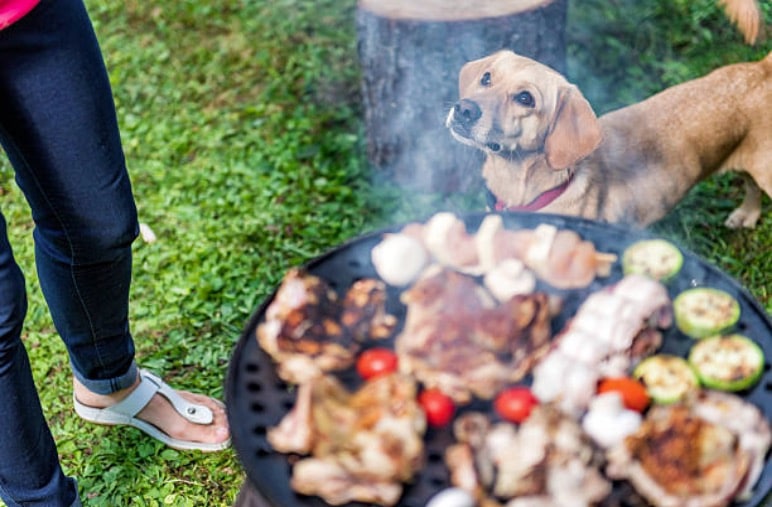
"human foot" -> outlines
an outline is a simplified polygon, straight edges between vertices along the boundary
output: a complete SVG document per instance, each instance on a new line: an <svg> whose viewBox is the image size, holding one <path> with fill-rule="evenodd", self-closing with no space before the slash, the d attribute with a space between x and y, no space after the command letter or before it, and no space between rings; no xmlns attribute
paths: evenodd
<svg viewBox="0 0 772 507"><path fill-rule="evenodd" d="M206 396L185 391L174 391L158 377L142 369L140 375L133 386L109 395L99 395L90 391L75 378L74 383L74 400L76 412L84 419L100 424L117 425L125 424L133 426L174 448L210 451L223 449L229 445L230 437L224 406L219 402Z"/></svg>

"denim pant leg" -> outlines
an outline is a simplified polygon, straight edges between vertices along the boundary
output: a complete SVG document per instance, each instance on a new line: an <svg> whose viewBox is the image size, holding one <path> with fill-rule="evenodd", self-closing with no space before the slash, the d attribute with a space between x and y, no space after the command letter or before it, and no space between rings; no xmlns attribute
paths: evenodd
<svg viewBox="0 0 772 507"><path fill-rule="evenodd" d="M131 244L138 234L137 214L122 149L110 84L97 40L82 0L43 0L29 14L0 33L0 139L13 165L18 183L30 205L35 226L34 232L36 261L40 283L57 330L66 344L75 376L94 392L105 394L130 386L135 379L134 348L128 324L128 302L131 273Z"/></svg>
<svg viewBox="0 0 772 507"><path fill-rule="evenodd" d="M36 260L40 282L56 327L66 345L74 374L93 392L106 393L131 385L136 376L133 342L128 327L128 299L131 270L131 244L138 232L136 212L122 151L109 82L96 38L81 0L43 0L29 15L0 32L0 142L11 160L18 183L30 205L35 226ZM26 305L24 281L12 255L3 223L0 239L0 404L0 496L9 505L79 506L75 482L62 474L53 440L42 413L24 348L19 338Z"/></svg>
<svg viewBox="0 0 772 507"><path fill-rule="evenodd" d="M20 336L27 306L24 277L14 259L7 237L5 220L0 213L0 408L0 498L10 507L21 505L30 506L62 506L79 505L76 481L65 476L59 464L57 450L43 414L31 371L27 353Z"/></svg>

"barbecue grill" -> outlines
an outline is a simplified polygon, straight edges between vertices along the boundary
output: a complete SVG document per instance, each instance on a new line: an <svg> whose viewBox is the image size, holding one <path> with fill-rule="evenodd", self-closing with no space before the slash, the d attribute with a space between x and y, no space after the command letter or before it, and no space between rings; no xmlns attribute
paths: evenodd
<svg viewBox="0 0 772 507"><path fill-rule="evenodd" d="M269 296L254 312L234 350L226 381L227 410L235 448L244 467L251 487L255 488L269 505L276 507L321 507L327 505L322 499L295 494L290 487L291 457L273 451L266 438L267 429L275 425L294 406L295 390L277 377L271 358L260 349L255 337L255 332L273 296ZM689 252L684 250L684 264L678 276L666 284L672 298L681 291L697 286L715 287L733 295L741 305L741 317L734 330L755 339L764 350L767 362L763 376L753 389L740 395L760 407L768 420L772 420L772 372L768 366L772 354L772 323L763 308L740 284L717 268ZM324 279L342 294L356 279L378 277L370 260L370 250L381 240L383 233L397 231L402 227L396 226L356 238L307 263L307 271ZM576 231L583 238L593 242L600 251L620 254L633 242L654 236L647 232L630 230L578 218L546 214L506 213L501 216L507 229L532 228L544 223ZM403 507L423 507L432 495L449 486L448 473L443 460L444 449L452 443L451 429L430 429L426 436L426 465L405 489L399 505ZM608 278L596 279L587 289L558 291L537 286L563 297L563 311L553 322L553 331L559 331L588 294L622 278L621 263L616 262ZM772 461L768 460L754 491L754 496L738 506L761 507L772 486ZM685 356L692 342L679 333L674 326L663 334L663 352ZM619 483L604 506L640 506L646 504L624 483ZM403 322L406 308L399 302L399 290L390 287L386 310ZM479 213L462 216L470 232L475 231L486 214ZM353 386L359 381L353 369L339 373L344 383ZM468 409L492 411L488 402L474 402ZM352 503L346 507L358 507L366 504Z"/></svg>

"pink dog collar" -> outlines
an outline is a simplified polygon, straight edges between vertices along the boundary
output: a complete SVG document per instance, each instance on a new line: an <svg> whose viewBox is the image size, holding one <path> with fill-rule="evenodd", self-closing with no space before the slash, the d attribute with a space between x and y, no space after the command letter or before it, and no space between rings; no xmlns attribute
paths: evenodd
<svg viewBox="0 0 772 507"><path fill-rule="evenodd" d="M532 201L528 204L519 206L508 206L497 198L494 207L495 211L538 211L552 202L561 195L562 195L572 181L573 177L573 172L571 172L568 179L561 184L540 194Z"/></svg>

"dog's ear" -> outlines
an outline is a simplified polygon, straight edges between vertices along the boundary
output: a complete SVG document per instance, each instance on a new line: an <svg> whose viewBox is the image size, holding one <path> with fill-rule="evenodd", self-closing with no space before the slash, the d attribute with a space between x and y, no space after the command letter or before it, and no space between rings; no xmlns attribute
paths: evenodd
<svg viewBox="0 0 772 507"><path fill-rule="evenodd" d="M600 142L602 137L599 122L589 103L575 86L570 86L562 89L559 94L555 117L545 140L544 149L548 164L554 169L566 169L595 150Z"/></svg>

